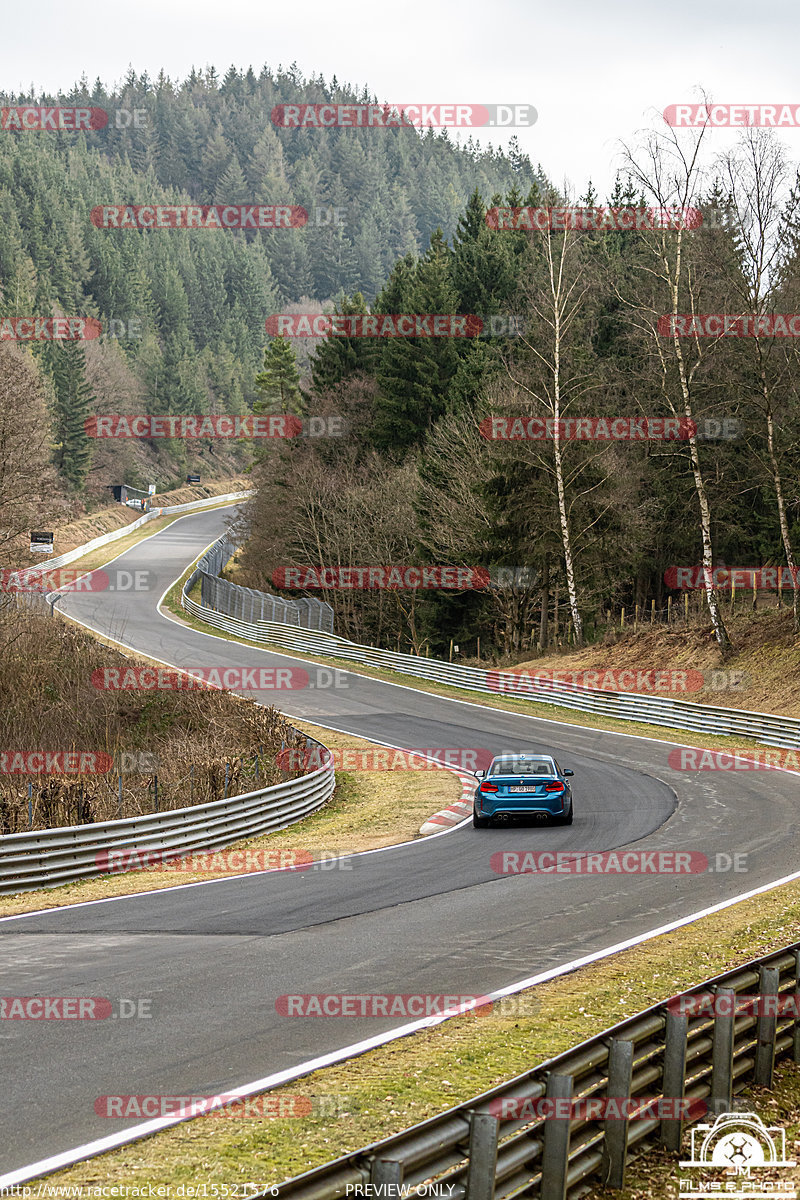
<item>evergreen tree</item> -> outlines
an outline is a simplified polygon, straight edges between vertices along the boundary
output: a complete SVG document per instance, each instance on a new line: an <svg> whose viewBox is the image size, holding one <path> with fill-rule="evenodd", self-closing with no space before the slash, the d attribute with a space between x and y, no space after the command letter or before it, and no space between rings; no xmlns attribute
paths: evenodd
<svg viewBox="0 0 800 1200"><path fill-rule="evenodd" d="M359 372L369 373L374 370L377 354L373 338L348 338L336 336L327 338L316 350L311 359L312 390L318 396L340 384L349 377ZM367 306L362 293L356 293L351 298L345 297L336 305L336 314L349 315L367 314Z"/></svg>
<svg viewBox="0 0 800 1200"><path fill-rule="evenodd" d="M372 435L376 449L398 455L423 442L428 431L448 407L448 387L459 366L461 351L455 338L413 337L390 338L380 355L377 373L379 392ZM397 281L398 292L405 291L409 307L389 310L423 315L456 313L457 297L451 276L452 254L441 232L437 231L426 254L417 266L413 275Z"/></svg>
<svg viewBox="0 0 800 1200"><path fill-rule="evenodd" d="M254 405L254 411L258 413L299 413L301 409L300 377L293 348L288 340L282 337L274 337L265 350L263 371L256 376L255 385L260 394L260 398Z"/></svg>
<svg viewBox="0 0 800 1200"><path fill-rule="evenodd" d="M80 342L70 340L59 344L53 343L48 346L48 357L53 381L54 397L52 419L52 429L55 465L64 479L78 491L83 487L91 460L91 443L85 432L85 423L91 414L95 398L87 383L85 375L85 351Z"/></svg>

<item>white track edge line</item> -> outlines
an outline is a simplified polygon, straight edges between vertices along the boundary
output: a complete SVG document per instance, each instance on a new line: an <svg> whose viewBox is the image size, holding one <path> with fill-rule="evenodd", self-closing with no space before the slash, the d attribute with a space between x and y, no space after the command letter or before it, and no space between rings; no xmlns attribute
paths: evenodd
<svg viewBox="0 0 800 1200"><path fill-rule="evenodd" d="M783 885L800 879L800 871L778 880L628 939L596 952L481 996L480 1003L510 995L569 973L692 923ZM466 1005L461 1011L424 1018L320 1056L293 1067L226 1091L225 1096L243 1097L275 1088L318 1070L341 1062L425 1029L432 1028L470 1009ZM16 1169L0 1177L0 1187L9 1187L127 1144L149 1135L185 1122L188 1118L169 1117L150 1120L126 1131L118 1132Z"/></svg>

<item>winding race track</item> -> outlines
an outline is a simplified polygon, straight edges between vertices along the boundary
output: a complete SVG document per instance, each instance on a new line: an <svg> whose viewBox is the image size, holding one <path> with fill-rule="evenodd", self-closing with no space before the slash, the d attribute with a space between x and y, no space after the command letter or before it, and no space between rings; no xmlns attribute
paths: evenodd
<svg viewBox="0 0 800 1200"><path fill-rule="evenodd" d="M345 671L346 687L254 693L290 714L399 747L553 751L574 770L575 820L573 827L522 826L476 831L468 824L440 836L348 858L337 869L262 874L0 920L1 993L5 996L69 996L150 999L151 1019L5 1020L0 1025L4 1111L0 1153L0 1175L137 1123L96 1116L93 1101L102 1095L199 1095L220 1093L403 1024L395 1017L288 1018L276 1013L276 997L288 993L392 993L481 994L579 958L790 874L797 869L797 779L782 772L678 772L668 767L669 744L537 719L434 696ZM70 595L60 603L63 612L149 656L182 668L309 664L197 632L156 610L160 595L226 524L225 509L184 517L116 559L115 567L156 572L152 591ZM701 851L710 857L746 853L746 873L583 875L497 875L489 859L503 850L607 850L636 843L636 850Z"/></svg>

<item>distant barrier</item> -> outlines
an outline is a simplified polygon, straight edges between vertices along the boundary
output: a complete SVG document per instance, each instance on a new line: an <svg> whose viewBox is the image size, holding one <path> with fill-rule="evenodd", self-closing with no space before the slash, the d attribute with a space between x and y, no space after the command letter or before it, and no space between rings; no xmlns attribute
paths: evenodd
<svg viewBox="0 0 800 1200"><path fill-rule="evenodd" d="M227 536L223 536L208 549L198 562L183 591L189 593L199 577L201 581L201 605L240 623L251 624L265 621L328 633L333 631L334 613L331 605L315 598L291 600L231 583L218 576L235 551L237 545Z"/></svg>

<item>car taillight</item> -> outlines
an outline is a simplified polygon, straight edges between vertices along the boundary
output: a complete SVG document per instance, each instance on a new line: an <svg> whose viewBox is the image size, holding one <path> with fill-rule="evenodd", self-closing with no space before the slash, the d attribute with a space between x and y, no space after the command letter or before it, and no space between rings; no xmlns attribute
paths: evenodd
<svg viewBox="0 0 800 1200"><path fill-rule="evenodd" d="M495 793L499 790L497 785L490 783L483 782L480 786L479 790L483 792Z"/></svg>
<svg viewBox="0 0 800 1200"><path fill-rule="evenodd" d="M545 785L545 792L563 792L565 789L565 785L561 782L550 782Z"/></svg>

